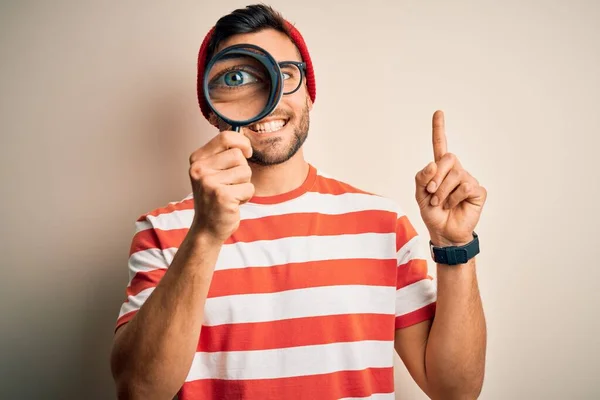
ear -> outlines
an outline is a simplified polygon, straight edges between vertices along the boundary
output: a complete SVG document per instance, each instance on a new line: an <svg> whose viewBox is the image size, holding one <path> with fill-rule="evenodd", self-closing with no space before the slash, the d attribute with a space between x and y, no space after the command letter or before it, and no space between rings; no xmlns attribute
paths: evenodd
<svg viewBox="0 0 600 400"><path fill-rule="evenodd" d="M303 87L304 85L304 90L306 98L306 103L309 111L312 111L313 107L313 103L308 91L308 86L306 80L304 80Z"/></svg>

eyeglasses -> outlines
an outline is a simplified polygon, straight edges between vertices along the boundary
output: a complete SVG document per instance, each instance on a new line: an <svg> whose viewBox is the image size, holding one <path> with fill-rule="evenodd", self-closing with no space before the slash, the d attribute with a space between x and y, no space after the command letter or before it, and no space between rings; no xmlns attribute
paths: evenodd
<svg viewBox="0 0 600 400"><path fill-rule="evenodd" d="M306 72L306 63L302 62L294 61L284 61L278 63L281 71L284 84L283 93L285 95L293 94L300 88L303 81L303 78Z"/></svg>
<svg viewBox="0 0 600 400"><path fill-rule="evenodd" d="M264 69L260 68L255 60L244 58L242 62L238 58L234 64L229 58L225 58L214 66L215 73L208 86L216 97L218 93L222 98L225 93L241 95L243 93L249 93L256 90L256 85L261 85L268 81ZM298 91L302 84L306 70L306 63L297 61L283 61L277 63L281 72L283 85L283 95L289 95ZM229 92L234 89L236 92Z"/></svg>

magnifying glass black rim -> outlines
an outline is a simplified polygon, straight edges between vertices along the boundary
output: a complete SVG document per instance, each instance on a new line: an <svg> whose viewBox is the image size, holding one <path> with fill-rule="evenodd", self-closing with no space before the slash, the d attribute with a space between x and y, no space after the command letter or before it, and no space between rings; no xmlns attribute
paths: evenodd
<svg viewBox="0 0 600 400"><path fill-rule="evenodd" d="M237 44L228 47L222 50L213 56L207 65L204 73L203 82L203 88L205 100L213 112L224 121L233 127L247 126L260 120L270 114L277 106L283 94L283 83L279 81L279 85L277 84L281 77L281 72L278 64L271 54L264 49L256 45L250 44ZM271 64L272 68L267 68L272 82L267 105L260 114L250 119L241 121L237 120L232 120L217 111L210 100L208 85L208 76L213 66L224 54L232 52L239 51L238 49L254 49L260 53L256 53L251 51L243 53L255 58L265 66L267 66L259 57L264 56ZM277 86L279 86L279 90L277 90Z"/></svg>

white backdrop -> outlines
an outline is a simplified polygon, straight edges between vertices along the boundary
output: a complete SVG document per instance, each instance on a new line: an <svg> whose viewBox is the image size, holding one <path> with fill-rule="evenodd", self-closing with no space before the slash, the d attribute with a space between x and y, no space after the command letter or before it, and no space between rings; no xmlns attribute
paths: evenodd
<svg viewBox="0 0 600 400"><path fill-rule="evenodd" d="M413 198L413 175L432 159L430 119L434 109L445 109L450 149L490 192L478 231L483 248L477 265L489 332L487 375L481 399L600 399L600 357L598 229L600 102L600 3L592 0L553 1L403 1L381 0L344 2L278 0L270 2L300 29L309 45L316 69L317 95L307 147L308 160L328 173L360 187L399 200L420 232L426 233ZM197 49L205 33L220 16L246 4L240 1L24 1L0 2L0 164L2 199L0 210L0 317L0 398L47 399L114 399L108 361L112 332L127 280L126 261L135 219L143 213L189 193L187 156L214 134L197 109L195 90ZM425 399L399 362L396 387L400 399Z"/></svg>

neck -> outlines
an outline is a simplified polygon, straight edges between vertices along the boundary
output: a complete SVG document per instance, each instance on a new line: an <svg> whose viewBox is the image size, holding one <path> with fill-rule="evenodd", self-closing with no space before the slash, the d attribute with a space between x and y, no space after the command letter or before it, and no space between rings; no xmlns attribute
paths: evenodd
<svg viewBox="0 0 600 400"><path fill-rule="evenodd" d="M252 176L251 181L255 188L255 195L260 197L273 196L289 192L301 186L307 177L309 169L309 165L304 159L301 148L294 156L287 161L281 164L269 166L263 166L252 163L250 165L252 169Z"/></svg>

